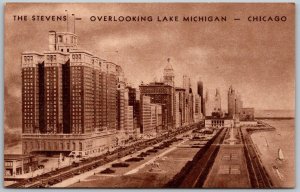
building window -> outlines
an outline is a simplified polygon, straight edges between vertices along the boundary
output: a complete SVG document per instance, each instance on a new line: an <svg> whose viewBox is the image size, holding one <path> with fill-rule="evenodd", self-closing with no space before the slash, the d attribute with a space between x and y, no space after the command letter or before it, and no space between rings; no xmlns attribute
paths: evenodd
<svg viewBox="0 0 300 192"><path fill-rule="evenodd" d="M82 151L83 145L80 141L79 146L79 151Z"/></svg>
<svg viewBox="0 0 300 192"><path fill-rule="evenodd" d="M13 162L9 161L5 161L5 166L8 167L12 167L13 166Z"/></svg>

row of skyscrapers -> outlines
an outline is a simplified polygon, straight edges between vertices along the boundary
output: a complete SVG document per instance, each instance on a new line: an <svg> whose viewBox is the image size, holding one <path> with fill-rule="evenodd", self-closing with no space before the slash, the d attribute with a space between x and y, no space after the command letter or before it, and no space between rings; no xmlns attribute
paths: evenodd
<svg viewBox="0 0 300 192"><path fill-rule="evenodd" d="M199 121L205 116L217 115L221 117L225 115L221 110L221 93L217 90L213 100L209 99L208 94L204 99L202 82L198 81L197 93L193 93L190 77L184 76L182 87L175 87L175 75L169 58L163 72L163 81L142 84L137 89L127 83L123 70L119 65L102 59L85 50L78 49L78 38L76 34L68 32L61 32L49 31L49 50L42 53L32 52L22 52L22 145L23 153L49 153L47 154L77 152L81 155L87 155L91 156L103 153L124 144L132 139L153 137ZM233 118L242 109L242 103L240 98L230 86L228 97L228 112L225 116Z"/></svg>
<svg viewBox="0 0 300 192"><path fill-rule="evenodd" d="M49 31L49 50L42 53L32 52L24 52L21 59L22 67L22 145L23 153L63 153L67 154L74 150L82 155L94 155L105 152L123 144L130 140L142 137L149 138L198 121L202 118L201 98L198 94L194 95L191 86L190 78L183 76L183 87L175 87L174 80L174 72L169 58L164 71L164 77L162 82L154 82L147 84L141 84L138 89L127 84L122 67L118 65L95 56L89 52L78 48L78 38L76 34L68 32L61 32Z"/></svg>

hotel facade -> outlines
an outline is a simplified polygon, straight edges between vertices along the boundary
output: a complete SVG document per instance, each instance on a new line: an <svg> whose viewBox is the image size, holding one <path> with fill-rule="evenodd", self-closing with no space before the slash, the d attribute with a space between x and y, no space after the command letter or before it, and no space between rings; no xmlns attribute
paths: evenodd
<svg viewBox="0 0 300 192"><path fill-rule="evenodd" d="M21 59L22 69L22 148L24 154L35 152L40 153L68 153L72 151L78 151L80 155L88 155L100 153L106 151L115 146L117 141L114 135L117 127L117 76L117 70L120 66L113 63L100 59L87 51L78 49L78 36L69 32L61 32L49 31L49 50L42 53L32 52L24 52Z"/></svg>

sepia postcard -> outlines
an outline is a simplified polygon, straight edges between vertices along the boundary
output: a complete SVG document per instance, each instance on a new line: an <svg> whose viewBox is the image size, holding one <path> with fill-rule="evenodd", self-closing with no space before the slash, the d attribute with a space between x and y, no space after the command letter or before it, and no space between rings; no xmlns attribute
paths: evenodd
<svg viewBox="0 0 300 192"><path fill-rule="evenodd" d="M4 64L4 92L5 96L4 127L4 187L9 188L249 188L295 188L295 3L5 3Z"/></svg>

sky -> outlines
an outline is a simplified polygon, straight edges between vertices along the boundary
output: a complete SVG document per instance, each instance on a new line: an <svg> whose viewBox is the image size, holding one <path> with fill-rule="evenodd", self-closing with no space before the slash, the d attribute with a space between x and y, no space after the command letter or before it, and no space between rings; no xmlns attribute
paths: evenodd
<svg viewBox="0 0 300 192"><path fill-rule="evenodd" d="M89 51L101 58L121 65L129 82L137 87L142 81L146 83L161 79L163 69L167 63L169 57L174 68L176 86L182 86L182 76L187 75L191 77L193 89L195 93L196 83L200 78L205 88L212 96L216 88L220 90L222 97L222 108L227 111L227 91L231 84L241 95L245 107L253 107L257 109L277 109L294 110L295 100L295 35L294 4L231 4L227 3L219 4L212 3L194 4L177 3L173 4L162 3L132 4L52 4L27 4L8 4L5 8L5 117L6 126L13 127L20 125L21 111L21 53L25 51L36 51L41 53L48 50L48 30L67 31L67 24L63 21L30 21L31 16L61 16L66 15L66 9L69 15L73 14L83 19L76 22L76 33L79 38L79 47ZM227 22L160 22L156 21L157 16L177 16L181 18L185 16L227 16ZM90 21L90 16L151 16L155 19L151 22L116 22ZM286 16L287 22L247 22L248 16ZM28 15L29 21L14 21L14 15ZM73 29L72 17L69 17L69 32ZM232 19L240 18L239 22ZM12 114L17 118L11 118Z"/></svg>

